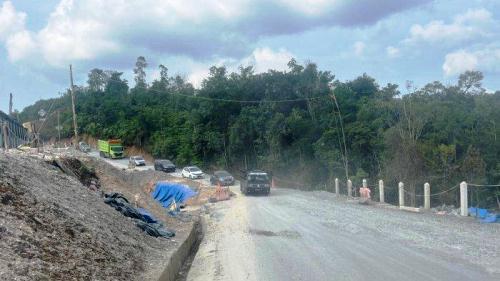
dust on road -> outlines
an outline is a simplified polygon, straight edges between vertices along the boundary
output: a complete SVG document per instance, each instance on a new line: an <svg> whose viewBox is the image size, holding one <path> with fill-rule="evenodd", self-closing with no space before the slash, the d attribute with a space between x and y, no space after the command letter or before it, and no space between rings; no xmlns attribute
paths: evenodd
<svg viewBox="0 0 500 281"><path fill-rule="evenodd" d="M500 274L499 264L500 226L495 224L483 225L469 218L460 218L452 216L439 216L432 214L416 214L375 206L361 206L355 202L324 192L303 192L285 189L273 190L270 197L259 196L245 197L234 188L238 199L210 206L211 211L207 221L207 234L193 263L187 280L495 280L496 274Z"/></svg>

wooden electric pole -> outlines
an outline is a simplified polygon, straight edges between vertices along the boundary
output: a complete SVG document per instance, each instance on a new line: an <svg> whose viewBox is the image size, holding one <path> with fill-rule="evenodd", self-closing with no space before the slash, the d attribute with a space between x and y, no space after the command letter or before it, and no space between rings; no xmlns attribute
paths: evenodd
<svg viewBox="0 0 500 281"><path fill-rule="evenodd" d="M70 77L71 89L70 87L71 93L72 105L73 121L74 129L75 143L78 142L78 134L77 119L75 107L75 97L73 80L72 67L71 63L70 66Z"/></svg>
<svg viewBox="0 0 500 281"><path fill-rule="evenodd" d="M61 134L60 117L60 112L58 109L57 114L57 123L58 137L58 141L60 145Z"/></svg>
<svg viewBox="0 0 500 281"><path fill-rule="evenodd" d="M13 106L13 96L11 92L10 94L9 109L9 116L12 116L13 110L12 112Z"/></svg>
<svg viewBox="0 0 500 281"><path fill-rule="evenodd" d="M8 150L10 146L9 139L9 127L7 120L4 120L2 127L3 141L4 146L5 150Z"/></svg>

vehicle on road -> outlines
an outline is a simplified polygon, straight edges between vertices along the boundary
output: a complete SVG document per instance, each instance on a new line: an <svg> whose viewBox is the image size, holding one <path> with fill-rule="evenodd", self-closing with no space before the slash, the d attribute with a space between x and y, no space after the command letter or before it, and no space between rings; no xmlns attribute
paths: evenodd
<svg viewBox="0 0 500 281"><path fill-rule="evenodd" d="M166 159L156 159L154 163L154 169L157 171L163 171L168 173L177 171L176 170L176 167L170 160Z"/></svg>
<svg viewBox="0 0 500 281"><path fill-rule="evenodd" d="M212 185L216 185L219 184L223 186L228 186L233 185L235 181L233 176L228 172L223 170L219 171L215 171L213 175L210 178L210 182Z"/></svg>
<svg viewBox="0 0 500 281"><path fill-rule="evenodd" d="M271 179L269 174L263 171L258 170L254 170L246 173L245 179L241 181L240 185L240 189L243 194L247 195L251 193L261 193L266 195L270 195Z"/></svg>
<svg viewBox="0 0 500 281"><path fill-rule="evenodd" d="M91 152L90 151L91 149L89 145L85 142L81 141L80 143L79 141L79 147L78 145L79 150L85 153Z"/></svg>
<svg viewBox="0 0 500 281"><path fill-rule="evenodd" d="M144 160L143 156L131 156L129 159L129 165L134 166L132 167L139 166L145 166L146 164L145 160Z"/></svg>
<svg viewBox="0 0 500 281"><path fill-rule="evenodd" d="M111 139L109 140L98 140L98 145L99 153L101 157L116 159L120 159L124 157L124 149L121 140L117 139Z"/></svg>
<svg viewBox="0 0 500 281"><path fill-rule="evenodd" d="M203 174L202 170L195 166L190 166L183 168L183 169L181 173L182 177L192 179L199 179L203 178L204 174Z"/></svg>

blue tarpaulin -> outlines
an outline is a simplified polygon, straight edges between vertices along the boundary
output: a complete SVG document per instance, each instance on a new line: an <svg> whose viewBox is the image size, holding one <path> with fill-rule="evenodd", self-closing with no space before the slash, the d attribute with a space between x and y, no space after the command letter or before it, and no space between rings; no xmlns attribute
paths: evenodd
<svg viewBox="0 0 500 281"><path fill-rule="evenodd" d="M471 207L469 209L469 215L478 218L480 222L485 223L491 223L500 222L500 214L490 213L486 209Z"/></svg>
<svg viewBox="0 0 500 281"><path fill-rule="evenodd" d="M177 183L163 182L157 182L154 190L152 193L152 197L156 200L160 202L164 208L169 208L174 199L176 203L183 203L188 199L198 194L188 187L188 186Z"/></svg>

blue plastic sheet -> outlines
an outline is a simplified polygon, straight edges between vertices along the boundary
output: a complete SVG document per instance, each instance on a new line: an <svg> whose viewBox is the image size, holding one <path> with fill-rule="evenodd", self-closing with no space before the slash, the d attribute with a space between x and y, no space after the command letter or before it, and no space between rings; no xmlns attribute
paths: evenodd
<svg viewBox="0 0 500 281"><path fill-rule="evenodd" d="M474 207L471 207L467 210L469 211L469 215L478 218L481 223L493 223L500 222L500 214L490 213L489 213L487 209L478 208Z"/></svg>
<svg viewBox="0 0 500 281"><path fill-rule="evenodd" d="M490 214L485 217L485 218L480 220L481 223L500 223L500 214Z"/></svg>
<svg viewBox="0 0 500 281"><path fill-rule="evenodd" d="M156 200L160 202L164 208L169 208L172 203L173 203L174 199L176 203L183 203L188 199L198 194L188 187L188 186L177 183L163 182L157 182L154 190L152 193L152 197Z"/></svg>

